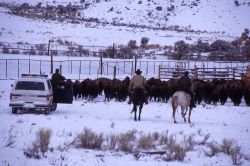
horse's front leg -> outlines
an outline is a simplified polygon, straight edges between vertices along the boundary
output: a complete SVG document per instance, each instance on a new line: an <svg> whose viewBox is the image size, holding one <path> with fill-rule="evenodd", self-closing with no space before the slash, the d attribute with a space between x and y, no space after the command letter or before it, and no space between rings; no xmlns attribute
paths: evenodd
<svg viewBox="0 0 250 166"><path fill-rule="evenodd" d="M191 123L190 119L191 115L192 108L189 108L189 113L188 122Z"/></svg>
<svg viewBox="0 0 250 166"><path fill-rule="evenodd" d="M134 116L134 120L137 121L137 116L136 115L137 109L135 104L133 107Z"/></svg>
<svg viewBox="0 0 250 166"><path fill-rule="evenodd" d="M175 119L175 113L177 108L174 108L173 106L173 115L174 123L177 123Z"/></svg>
<svg viewBox="0 0 250 166"><path fill-rule="evenodd" d="M139 115L138 119L140 122L141 118L141 115L143 104L140 104L139 109Z"/></svg>

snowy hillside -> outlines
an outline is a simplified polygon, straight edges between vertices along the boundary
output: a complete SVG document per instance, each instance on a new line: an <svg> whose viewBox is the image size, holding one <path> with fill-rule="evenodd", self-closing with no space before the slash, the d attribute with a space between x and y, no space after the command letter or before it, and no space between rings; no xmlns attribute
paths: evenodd
<svg viewBox="0 0 250 166"><path fill-rule="evenodd" d="M175 1L169 0L150 0L146 1L134 0L109 0L85 1L75 0L71 1L59 0L40 0L35 1L27 0L21 0L17 1L11 0L1 0L2 4L20 5L26 2L31 6L35 6L40 2L41 7L45 7L49 5L56 7L60 5L67 6L77 6L77 11L75 18L77 22L72 24L70 20L61 21L48 19L36 19L35 15L33 19L29 19L10 14L10 10L4 5L0 8L0 15L1 21L0 25L1 31L1 42L12 42L47 43L49 39L61 39L70 41L85 45L109 46L114 43L119 44L127 44L129 40L136 40L139 44L142 37L148 37L150 44L170 45L179 40L183 40L190 43L194 43L199 39L211 42L217 39L229 40L230 41L239 36L245 29L250 27L249 17L250 13L250 1L244 0L235 2L226 0L221 1L215 0L208 0L204 1L198 0L179 0Z"/></svg>

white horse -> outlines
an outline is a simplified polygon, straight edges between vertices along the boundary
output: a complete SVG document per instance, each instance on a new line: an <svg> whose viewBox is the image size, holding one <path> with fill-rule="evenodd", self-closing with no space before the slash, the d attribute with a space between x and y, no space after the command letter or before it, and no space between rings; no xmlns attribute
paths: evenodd
<svg viewBox="0 0 250 166"><path fill-rule="evenodd" d="M185 117L188 110L189 110L189 113L188 122L191 123L190 119L192 108L190 108L190 106L191 96L187 93L183 91L178 91L174 93L172 97L172 103L173 113L174 123L177 123L175 119L175 115L177 107L180 106L181 108L181 114L184 119L185 123L186 122L186 118Z"/></svg>

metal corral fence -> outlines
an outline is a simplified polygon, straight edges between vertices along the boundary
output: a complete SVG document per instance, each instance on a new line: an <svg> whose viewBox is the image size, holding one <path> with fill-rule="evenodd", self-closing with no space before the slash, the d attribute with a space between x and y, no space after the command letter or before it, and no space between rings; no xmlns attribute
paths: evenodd
<svg viewBox="0 0 250 166"><path fill-rule="evenodd" d="M143 75L148 78L153 77L168 78L173 77L173 73L180 69L185 70L190 70L197 69L198 75L200 75L200 70L201 71L205 71L210 68L212 71L216 70L216 73L220 69L224 68L226 72L233 69L238 73L245 73L248 66L250 66L250 62L221 62L205 61L207 62L199 61L185 61L163 60L143 60L105 59L101 60L59 60L53 61L53 65L54 69L59 68L61 69L63 75L67 75L67 78L76 79L82 79L86 78L86 75L95 75L95 77L111 77L121 75L126 75L130 76L133 75L136 68L140 68L143 72ZM51 66L51 60L21 59L0 59L0 79L16 79L24 73L40 74L50 74ZM168 73L172 75L166 75L166 69ZM202 75L207 73L201 73Z"/></svg>

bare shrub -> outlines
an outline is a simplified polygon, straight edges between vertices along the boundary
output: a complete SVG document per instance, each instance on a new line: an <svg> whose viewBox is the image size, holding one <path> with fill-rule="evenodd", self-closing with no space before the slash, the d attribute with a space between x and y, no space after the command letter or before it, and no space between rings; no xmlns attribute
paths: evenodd
<svg viewBox="0 0 250 166"><path fill-rule="evenodd" d="M9 48L5 47L4 48L3 46L2 51L4 54L9 54L10 53Z"/></svg>
<svg viewBox="0 0 250 166"><path fill-rule="evenodd" d="M220 147L222 152L223 152L228 155L230 155L230 150L232 147L234 143L234 141L233 140L223 139L222 141L222 145Z"/></svg>
<svg viewBox="0 0 250 166"><path fill-rule="evenodd" d="M137 48L136 44L136 40L130 40L127 45L130 49L136 49Z"/></svg>
<svg viewBox="0 0 250 166"><path fill-rule="evenodd" d="M36 44L35 47L37 50L46 50L46 44Z"/></svg>
<svg viewBox="0 0 250 166"><path fill-rule="evenodd" d="M237 145L235 145L235 146L230 148L229 153L232 159L234 165L241 165L242 163L241 159L243 158L243 154L241 152L241 147Z"/></svg>
<svg viewBox="0 0 250 166"><path fill-rule="evenodd" d="M142 37L141 40L141 47L144 48L146 47L149 41L149 38L145 37Z"/></svg>
<svg viewBox="0 0 250 166"><path fill-rule="evenodd" d="M165 155L161 158L165 161L172 161L176 160L179 161L183 161L185 157L186 153L186 152L185 148L178 144L174 143L175 144L169 144L167 147L166 151L166 155Z"/></svg>
<svg viewBox="0 0 250 166"><path fill-rule="evenodd" d="M205 155L211 157L212 157L221 152L220 146L215 142L211 142L207 144L207 146L209 149L209 151L204 151Z"/></svg>
<svg viewBox="0 0 250 166"><path fill-rule="evenodd" d="M189 135L188 137L184 136L184 140L185 148L186 151L192 151L194 146L195 146L196 143L194 139L194 135Z"/></svg>
<svg viewBox="0 0 250 166"><path fill-rule="evenodd" d="M52 132L51 129L47 129L44 128L40 129L37 133L37 142L39 146L42 153L44 153L48 151L48 146L50 142Z"/></svg>
<svg viewBox="0 0 250 166"><path fill-rule="evenodd" d="M241 159L242 159L244 155L243 155L241 151L241 147L237 145L233 146L235 147L230 148L230 149L229 153L233 161L233 164L236 165L241 165L242 163Z"/></svg>
<svg viewBox="0 0 250 166"><path fill-rule="evenodd" d="M119 150L126 152L132 152L134 148L133 140L134 142L136 139L136 135L135 137L136 131L134 130L130 131L128 131L128 132L124 134L120 134L118 142Z"/></svg>
<svg viewBox="0 0 250 166"><path fill-rule="evenodd" d="M168 136L168 131L164 131L166 132L162 132L159 139L160 144L164 145L165 143L165 145L168 144L168 139L169 141Z"/></svg>
<svg viewBox="0 0 250 166"><path fill-rule="evenodd" d="M57 148L59 151L64 152L62 151L67 151L70 147L75 146L76 146L79 141L79 138L78 137L74 138L71 142L65 143L64 142L64 146L59 145Z"/></svg>
<svg viewBox="0 0 250 166"><path fill-rule="evenodd" d="M155 148L154 139L154 138L150 133L146 135L145 134L141 135L138 141L138 147L144 149L150 149Z"/></svg>
<svg viewBox="0 0 250 166"><path fill-rule="evenodd" d="M58 39L57 42L58 43L61 45L64 45L64 43L62 39Z"/></svg>
<svg viewBox="0 0 250 166"><path fill-rule="evenodd" d="M31 55L36 55L36 50L34 48L30 48L32 49L29 49L28 54Z"/></svg>
<svg viewBox="0 0 250 166"><path fill-rule="evenodd" d="M13 49L11 52L11 54L20 54L20 51L16 49Z"/></svg>
<svg viewBox="0 0 250 166"><path fill-rule="evenodd" d="M79 147L93 149L100 149L102 145L104 138L103 140L103 135L101 132L99 135L95 133L90 129L86 128L84 128L84 131L78 136L79 140Z"/></svg>
<svg viewBox="0 0 250 166"><path fill-rule="evenodd" d="M153 138L155 142L156 141L160 138L160 134L158 132L154 132L153 134Z"/></svg>
<svg viewBox="0 0 250 166"><path fill-rule="evenodd" d="M10 132L9 134L7 141L5 145L5 147L12 147L12 146L15 142L15 138L14 140L15 136L13 136Z"/></svg>
<svg viewBox="0 0 250 166"><path fill-rule="evenodd" d="M71 46L72 44L72 42L70 42L67 40L65 40L64 43L66 46Z"/></svg>
<svg viewBox="0 0 250 166"><path fill-rule="evenodd" d="M109 149L110 150L114 150L116 146L119 139L120 138L116 135L115 134L111 134L111 135L107 137L107 141Z"/></svg>
<svg viewBox="0 0 250 166"><path fill-rule="evenodd" d="M28 148L24 151L24 155L29 158L41 159L39 158L41 158L39 148L40 150L40 147L37 142L33 142L32 146Z"/></svg>
<svg viewBox="0 0 250 166"><path fill-rule="evenodd" d="M210 134L209 133L205 135L203 139L199 144L200 145L205 145L210 137Z"/></svg>

